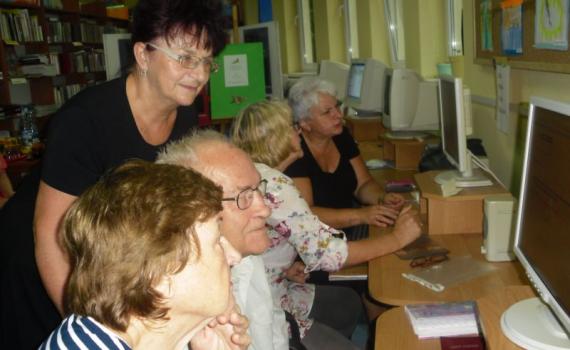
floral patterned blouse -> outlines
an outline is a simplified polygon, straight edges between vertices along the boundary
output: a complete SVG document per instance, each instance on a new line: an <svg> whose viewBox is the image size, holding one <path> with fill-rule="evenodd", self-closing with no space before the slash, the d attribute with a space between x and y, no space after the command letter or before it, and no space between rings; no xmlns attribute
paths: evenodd
<svg viewBox="0 0 570 350"><path fill-rule="evenodd" d="M313 322L309 317L315 293L315 286L311 284L299 284L285 279L285 273L299 255L306 266L305 273L316 270L333 271L339 270L347 259L348 251L346 239L343 232L335 229L321 222L311 211L307 203L301 196L291 179L277 170L256 162L256 167L262 178L267 180L267 204L273 211L267 221L268 231L271 241L270 247L262 256L272 291L274 302L293 315L298 322L301 337L305 336L306 331L310 328Z"/></svg>

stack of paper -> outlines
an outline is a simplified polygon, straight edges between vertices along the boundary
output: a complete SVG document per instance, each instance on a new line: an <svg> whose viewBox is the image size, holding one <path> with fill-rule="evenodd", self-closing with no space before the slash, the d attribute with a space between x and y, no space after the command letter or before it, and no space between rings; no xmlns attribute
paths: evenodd
<svg viewBox="0 0 570 350"><path fill-rule="evenodd" d="M419 338L430 338L447 336L468 335L479 334L478 323L477 308L475 302L471 301L461 302L437 304L409 305L405 306L406 313L411 321L414 331Z"/></svg>

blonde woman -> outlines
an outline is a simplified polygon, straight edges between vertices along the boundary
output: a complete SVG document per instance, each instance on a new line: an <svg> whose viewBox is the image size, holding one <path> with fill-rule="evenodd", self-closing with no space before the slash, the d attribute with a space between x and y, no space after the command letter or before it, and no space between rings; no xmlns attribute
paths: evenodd
<svg viewBox="0 0 570 350"><path fill-rule="evenodd" d="M272 214L267 221L271 243L270 248L263 256L275 303L295 316L300 329L303 344L310 349L350 349L353 345L347 341L356 324L361 308L359 297L349 288L305 284L306 273L316 270L334 271L343 267L358 264L399 249L416 238L420 234L419 217L411 208L404 208L398 217L392 234L380 237L354 242L346 242L343 233L321 222L312 212L290 178L283 174L283 170L302 155L298 126L294 124L290 108L286 103L279 101L263 101L251 105L240 112L236 118L231 134L233 143L249 153L262 177L267 181L267 201L272 210ZM304 270L299 270L294 263L298 255L305 264Z"/></svg>

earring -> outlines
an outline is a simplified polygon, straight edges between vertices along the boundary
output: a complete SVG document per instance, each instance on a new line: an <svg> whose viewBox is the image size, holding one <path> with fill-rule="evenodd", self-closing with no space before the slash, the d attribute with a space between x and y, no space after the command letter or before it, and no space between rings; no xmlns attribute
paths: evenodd
<svg viewBox="0 0 570 350"><path fill-rule="evenodd" d="M147 69L139 69L138 72L139 76L142 77L146 77L147 75Z"/></svg>

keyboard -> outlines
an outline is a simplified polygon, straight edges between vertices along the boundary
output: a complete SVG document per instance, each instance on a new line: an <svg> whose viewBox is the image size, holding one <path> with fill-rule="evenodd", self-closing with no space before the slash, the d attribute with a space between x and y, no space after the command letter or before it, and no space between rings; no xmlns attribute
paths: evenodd
<svg viewBox="0 0 570 350"><path fill-rule="evenodd" d="M364 239L367 239L369 236L369 229L368 225L357 225L359 226L355 226L345 229L346 236L348 241L356 241Z"/></svg>

